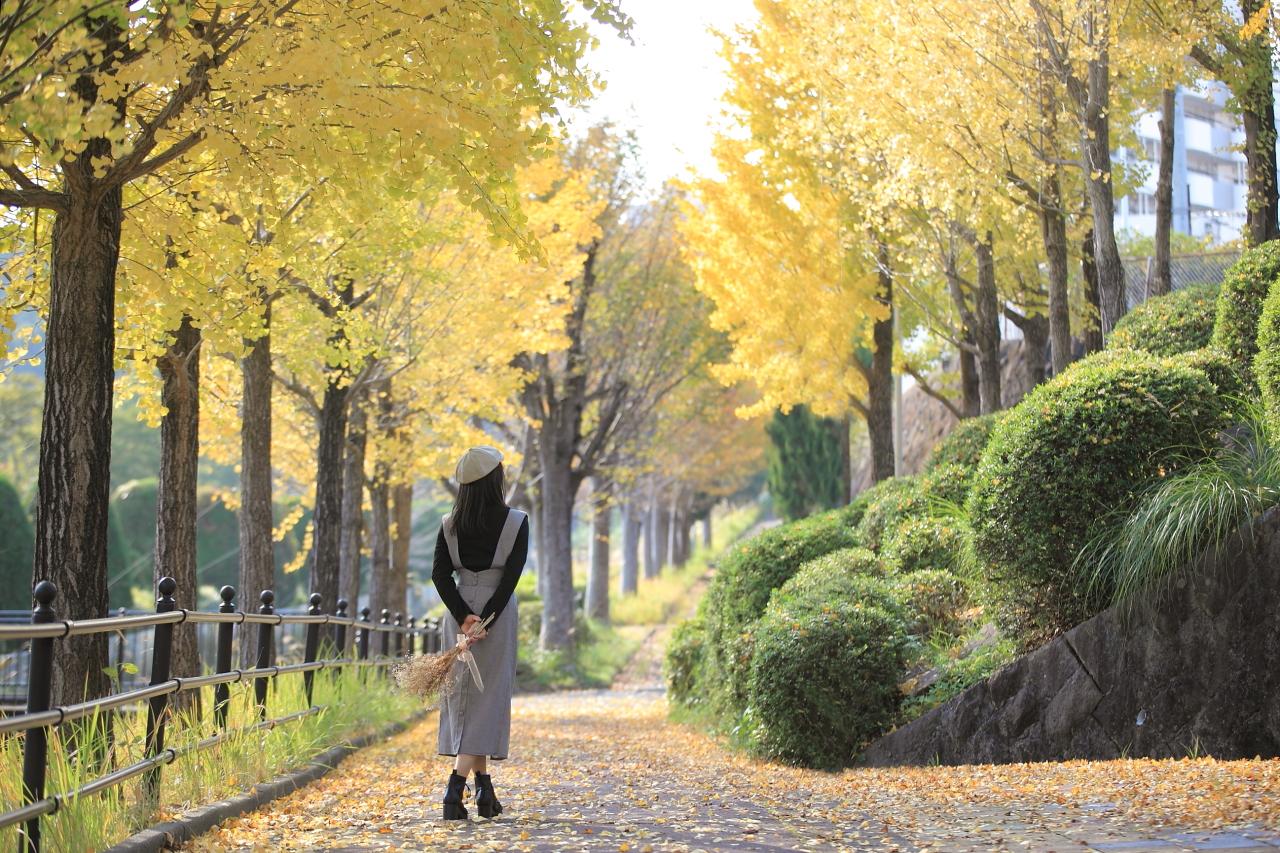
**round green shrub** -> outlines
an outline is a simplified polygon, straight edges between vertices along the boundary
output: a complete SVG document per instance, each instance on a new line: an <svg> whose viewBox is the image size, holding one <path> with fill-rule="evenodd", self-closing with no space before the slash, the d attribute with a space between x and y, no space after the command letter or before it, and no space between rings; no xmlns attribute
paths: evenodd
<svg viewBox="0 0 1280 853"><path fill-rule="evenodd" d="M888 478L867 489L867 507L856 529L857 542L878 553L890 532L898 527L906 518L928 514L928 500L921 486L920 478L913 476Z"/></svg>
<svg viewBox="0 0 1280 853"><path fill-rule="evenodd" d="M952 504L963 505L971 486L973 474L977 466L966 466L959 464L946 464L932 468L920 476L920 486L929 503L940 501Z"/></svg>
<svg viewBox="0 0 1280 853"><path fill-rule="evenodd" d="M926 465L926 472L941 466L958 465L971 469L977 468L992 430L1004 412L997 412L960 420L949 434L936 445Z"/></svg>
<svg viewBox="0 0 1280 853"><path fill-rule="evenodd" d="M1109 351L1087 358L1031 392L993 431L967 502L975 552L988 577L1001 627L1027 645L1082 621L1094 612L1096 602L1086 594L1086 583L1073 575L1074 558L1103 518L1127 506L1139 490L1197 448L1206 448L1227 420L1223 399L1207 373L1175 358L1165 359L1133 351Z"/></svg>
<svg viewBox="0 0 1280 853"><path fill-rule="evenodd" d="M1268 421L1276 435L1280 435L1280 285L1272 287L1264 306L1258 326L1257 351L1253 365L1253 371L1258 385Z"/></svg>
<svg viewBox="0 0 1280 853"><path fill-rule="evenodd" d="M688 707L699 703L698 685L705 654L706 640L706 628L702 619L697 617L682 622L673 630L667 645L665 654L664 669L669 694L676 703Z"/></svg>
<svg viewBox="0 0 1280 853"><path fill-rule="evenodd" d="M734 677L733 672L744 671L749 662L749 644L744 636L763 611L773 591L791 577L805 562L857 543L844 509L838 509L770 529L739 546L721 561L703 602L712 665L708 669L723 686L744 685L746 679ZM731 707L740 707L745 698L744 689L735 689L726 696Z"/></svg>
<svg viewBox="0 0 1280 853"><path fill-rule="evenodd" d="M842 600L821 603L800 596L773 601L755 628L748 705L744 718L752 750L766 758L822 769L837 769L852 763L863 744L891 727L902 696L897 688L903 674L909 641L902 621L882 608L857 601Z"/></svg>
<svg viewBox="0 0 1280 853"><path fill-rule="evenodd" d="M878 607L900 618L906 618L907 614L894 586L883 576L880 558L865 548L855 547L840 550L808 562L790 579L775 591L770 599L770 604L788 605L807 602L815 606L830 602L853 601Z"/></svg>
<svg viewBox="0 0 1280 853"><path fill-rule="evenodd" d="M1194 285L1168 294L1150 298L1127 313L1116 325L1107 338L1107 346L1111 348L1140 350L1163 356L1173 355L1203 348L1209 344L1214 330L1218 287L1214 285Z"/></svg>
<svg viewBox="0 0 1280 853"><path fill-rule="evenodd" d="M1250 394L1246 378L1238 364L1224 351L1212 346L1202 348L1170 357L1170 362L1187 366L1205 373L1213 384L1228 410L1234 410L1237 404Z"/></svg>
<svg viewBox="0 0 1280 853"><path fill-rule="evenodd" d="M894 579L895 586L913 617L912 632L922 634L931 634L938 631L951 631L959 625L970 602L969 587L962 578L948 571L927 569L909 573Z"/></svg>
<svg viewBox="0 0 1280 853"><path fill-rule="evenodd" d="M956 562L964 543L963 534L957 525L945 519L924 516L907 519L894 530L886 541L882 553L886 570L894 574L905 574L927 570L950 570Z"/></svg>
<svg viewBox="0 0 1280 853"><path fill-rule="evenodd" d="M1245 250L1238 261L1226 270L1218 296L1212 343L1239 364L1247 382L1253 383L1252 363L1257 350L1258 321L1272 284L1280 277L1280 241L1273 240Z"/></svg>

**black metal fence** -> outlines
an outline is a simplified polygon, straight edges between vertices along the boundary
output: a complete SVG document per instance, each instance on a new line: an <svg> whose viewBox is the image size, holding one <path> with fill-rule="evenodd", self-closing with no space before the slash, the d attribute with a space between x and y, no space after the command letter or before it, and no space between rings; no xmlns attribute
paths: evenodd
<svg viewBox="0 0 1280 853"><path fill-rule="evenodd" d="M0 815L0 829L24 823L22 849L39 851L41 820L70 799L96 794L140 776L148 796L158 796L162 768L186 753L216 747L233 735L271 728L315 714L324 709L312 702L315 672L352 666L387 667L402 656L415 654L420 639L423 653L442 650L439 620L423 618L420 623L383 610L377 623L365 607L359 619L346 615L347 601L339 600L334 615L321 612L321 596L313 593L307 613L276 613L272 591L262 591L256 614L236 609L234 588L222 587L220 609L215 613L176 608L176 583L169 577L159 582L156 612L83 620L58 620L54 607L57 589L46 580L34 587L35 607L28 624L0 624L0 642L29 644L25 657L26 713L0 718L0 737L23 736L23 805ZM101 776L75 790L45 795L49 728L105 712L112 713L146 702L145 758ZM73 636L124 632L151 627L147 684L130 686L124 679L117 680L117 693L76 704L50 707L54 641ZM177 749L164 747L169 695L206 687L214 687L213 713L218 733ZM215 664L212 674L173 678L170 669L174 625L185 622L208 626ZM268 682L276 676L297 673L303 677L306 707L272 718L267 717ZM259 720L251 726L227 730L231 683L252 684ZM283 663L277 653L278 640L289 626L298 626L302 633L300 660ZM240 643L254 642L254 668L238 669L231 667L235 626L240 626ZM352 657L338 657L348 648L348 632L353 630ZM117 646L117 660L124 660L124 645Z"/></svg>

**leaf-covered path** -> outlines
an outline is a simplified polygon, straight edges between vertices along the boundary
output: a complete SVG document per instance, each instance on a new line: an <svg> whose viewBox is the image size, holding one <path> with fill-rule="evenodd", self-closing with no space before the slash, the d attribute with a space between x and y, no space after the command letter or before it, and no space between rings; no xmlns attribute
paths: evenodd
<svg viewBox="0 0 1280 853"><path fill-rule="evenodd" d="M753 761L726 750L713 739L669 721L661 688L631 686L609 690L519 696L514 710L513 757L494 772L507 812L497 820L444 824L438 817L447 763L434 755L435 721L432 716L393 739L350 758L336 772L264 810L229 823L193 844L196 850L841 850L1054 850L1153 851L1203 849L1280 849L1280 762L1147 761L1057 764L995 768L930 768L817 774Z"/></svg>

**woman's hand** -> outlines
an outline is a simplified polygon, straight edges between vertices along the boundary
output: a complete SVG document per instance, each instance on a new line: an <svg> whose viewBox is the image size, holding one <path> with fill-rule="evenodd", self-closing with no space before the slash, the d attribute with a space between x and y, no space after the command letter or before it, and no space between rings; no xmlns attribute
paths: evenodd
<svg viewBox="0 0 1280 853"><path fill-rule="evenodd" d="M466 617L460 627L461 633L468 636L468 645L474 644L474 642L484 639L487 634L486 629L478 627L480 622L482 621L478 615L472 614Z"/></svg>

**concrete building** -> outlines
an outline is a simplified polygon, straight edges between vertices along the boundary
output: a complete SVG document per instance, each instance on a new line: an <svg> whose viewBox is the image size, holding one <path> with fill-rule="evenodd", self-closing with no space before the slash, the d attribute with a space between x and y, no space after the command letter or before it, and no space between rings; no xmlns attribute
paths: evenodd
<svg viewBox="0 0 1280 853"><path fill-rule="evenodd" d="M1205 84L1201 89L1178 89L1175 104L1175 144L1173 162L1173 230L1197 237L1209 236L1215 245L1240 237L1245 225L1247 205L1246 161L1242 151L1244 133L1237 117L1226 108L1228 93L1219 84ZM1146 166L1148 173L1146 181L1117 202L1116 225L1118 231L1127 230L1150 237L1155 232L1155 205L1156 167L1159 157L1159 113L1147 113L1139 119L1137 131L1145 151L1143 156L1128 150L1117 151L1117 160L1131 166Z"/></svg>

